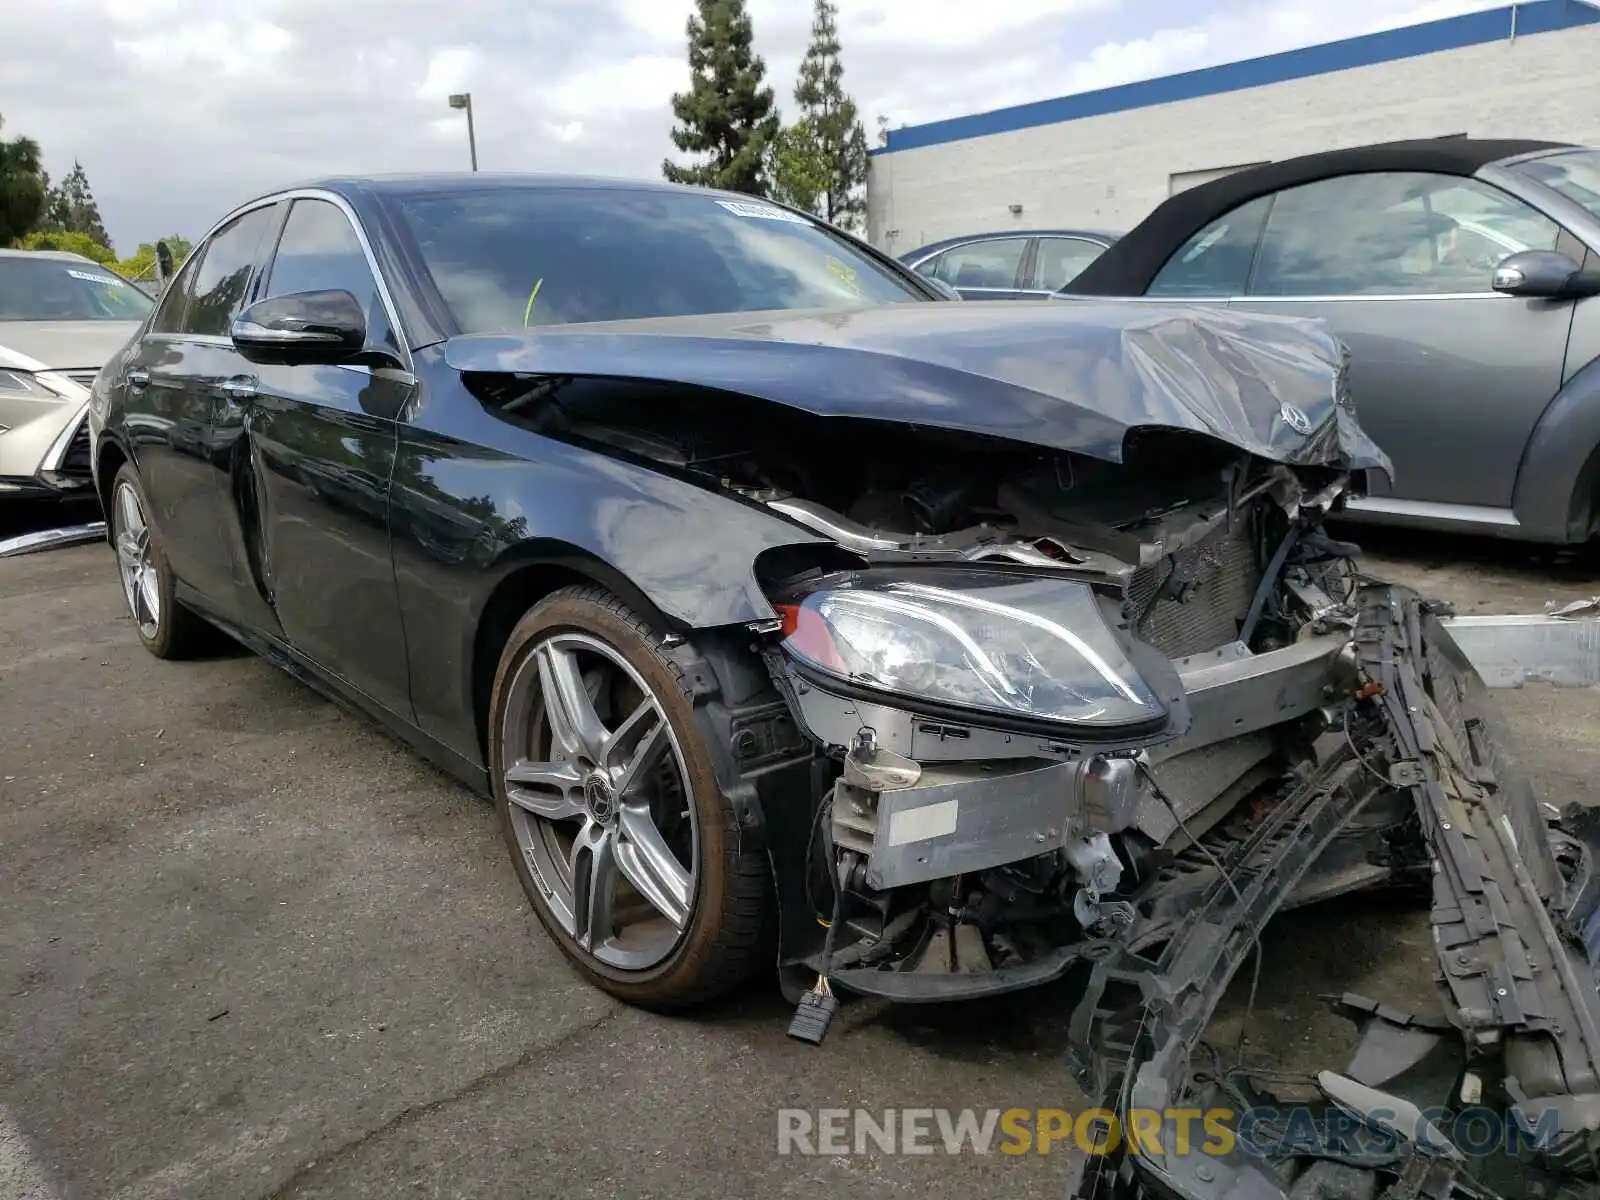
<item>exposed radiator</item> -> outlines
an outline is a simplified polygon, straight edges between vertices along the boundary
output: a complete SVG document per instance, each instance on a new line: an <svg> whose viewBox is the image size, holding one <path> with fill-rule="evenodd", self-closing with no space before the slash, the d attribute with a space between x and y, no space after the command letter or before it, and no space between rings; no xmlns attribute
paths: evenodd
<svg viewBox="0 0 1600 1200"><path fill-rule="evenodd" d="M1135 617L1144 612L1158 591L1166 592L1141 623L1140 638L1174 659L1213 649L1235 640L1261 577L1261 566L1252 532L1253 523L1241 514L1230 529L1224 525L1202 542L1135 573L1128 588L1130 611Z"/></svg>

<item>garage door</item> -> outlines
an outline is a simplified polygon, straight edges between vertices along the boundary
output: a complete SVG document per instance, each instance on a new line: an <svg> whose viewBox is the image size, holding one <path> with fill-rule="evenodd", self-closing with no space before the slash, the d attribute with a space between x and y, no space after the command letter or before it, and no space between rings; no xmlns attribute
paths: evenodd
<svg viewBox="0 0 1600 1200"><path fill-rule="evenodd" d="M1169 196L1245 169L1266 165L1266 161L1238 164L1222 167L1175 173L1169 175Z"/></svg>

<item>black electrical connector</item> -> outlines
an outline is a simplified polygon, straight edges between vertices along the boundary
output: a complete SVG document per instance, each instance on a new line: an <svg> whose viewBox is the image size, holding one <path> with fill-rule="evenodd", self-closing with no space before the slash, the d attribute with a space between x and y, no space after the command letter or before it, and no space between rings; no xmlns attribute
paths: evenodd
<svg viewBox="0 0 1600 1200"><path fill-rule="evenodd" d="M849 874L849 861L839 862L835 888L834 902L822 953L822 960L817 979L813 987L802 995L788 1029L788 1036L816 1045L821 1045L839 1003L828 982L836 931L842 914L842 902L845 881Z"/></svg>
<svg viewBox="0 0 1600 1200"><path fill-rule="evenodd" d="M790 1037L819 1046L825 1038L829 1025L838 1005L837 999L831 992L819 992L814 988L802 995L787 1032Z"/></svg>

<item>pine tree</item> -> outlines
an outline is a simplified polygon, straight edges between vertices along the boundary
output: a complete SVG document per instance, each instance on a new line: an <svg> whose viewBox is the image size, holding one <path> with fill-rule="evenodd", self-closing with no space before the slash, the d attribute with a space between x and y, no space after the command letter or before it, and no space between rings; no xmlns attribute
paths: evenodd
<svg viewBox="0 0 1600 1200"><path fill-rule="evenodd" d="M765 63L752 49L753 38L751 22L743 0L696 0L697 12L687 23L688 57L691 75L690 91L673 95L672 108L679 124L671 132L678 150L708 158L683 166L664 160L663 173L668 180L765 196L768 190L767 165L770 143L777 137L779 124L772 89L763 86Z"/></svg>
<svg viewBox="0 0 1600 1200"><path fill-rule="evenodd" d="M101 245L111 249L111 243L105 230L82 164L75 161L72 171L58 184L48 188L41 224L43 228L53 231L85 234Z"/></svg>
<svg viewBox="0 0 1600 1200"><path fill-rule="evenodd" d="M26 137L19 137L8 141L0 137L0 247L8 246L27 235L35 227L43 208L45 187L38 143Z"/></svg>
<svg viewBox="0 0 1600 1200"><path fill-rule="evenodd" d="M844 92L837 22L837 7L833 0L815 0L811 40L801 64L794 96L803 118L812 128L825 168L827 182L820 194L821 215L832 224L855 225L865 213L864 187L869 169L866 135L853 99Z"/></svg>
<svg viewBox="0 0 1600 1200"><path fill-rule="evenodd" d="M810 122L800 121L782 128L771 143L769 173L771 198L805 211L816 213L818 200L828 181L827 167Z"/></svg>

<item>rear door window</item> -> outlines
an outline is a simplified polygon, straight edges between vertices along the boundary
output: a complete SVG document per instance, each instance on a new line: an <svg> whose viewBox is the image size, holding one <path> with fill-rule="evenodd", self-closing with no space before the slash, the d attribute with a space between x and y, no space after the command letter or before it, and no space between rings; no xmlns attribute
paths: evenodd
<svg viewBox="0 0 1600 1200"><path fill-rule="evenodd" d="M1082 238L1056 237L1042 237L1039 242L1032 286L1040 290L1058 291L1065 286L1104 252L1105 247L1097 242Z"/></svg>
<svg viewBox="0 0 1600 1200"><path fill-rule="evenodd" d="M204 246L191 254L173 279L169 281L160 299L158 307L149 329L151 333L175 334L181 332L187 302L190 297Z"/></svg>
<svg viewBox="0 0 1600 1200"><path fill-rule="evenodd" d="M1018 287L1018 273L1029 241L1026 237L997 239L971 243L950 249L942 255L933 273L934 277L957 288L1014 289Z"/></svg>

